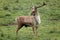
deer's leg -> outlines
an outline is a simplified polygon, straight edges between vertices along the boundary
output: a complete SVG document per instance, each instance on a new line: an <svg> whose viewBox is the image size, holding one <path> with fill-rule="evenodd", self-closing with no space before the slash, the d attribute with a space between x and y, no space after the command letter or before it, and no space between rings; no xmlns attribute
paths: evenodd
<svg viewBox="0 0 60 40"><path fill-rule="evenodd" d="M33 32L35 35L34 27L33 25L32 28Z"/></svg>
<svg viewBox="0 0 60 40"><path fill-rule="evenodd" d="M36 36L39 36L37 35L38 33L38 26L36 26Z"/></svg>
<svg viewBox="0 0 60 40"><path fill-rule="evenodd" d="M16 40L18 37L18 33L19 29L20 29L24 26L20 25L18 25L17 29L16 30Z"/></svg>

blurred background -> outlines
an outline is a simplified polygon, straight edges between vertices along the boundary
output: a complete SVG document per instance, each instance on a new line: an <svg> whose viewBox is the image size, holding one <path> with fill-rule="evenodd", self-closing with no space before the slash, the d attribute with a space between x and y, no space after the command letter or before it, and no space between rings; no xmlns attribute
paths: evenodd
<svg viewBox="0 0 60 40"><path fill-rule="evenodd" d="M23 27L19 32L19 36L18 40L55 40L60 40L60 0L0 0L0 40L15 40L16 36L15 34L17 33L15 33L16 29L17 26L15 22L15 18L18 16L30 16L31 11L31 7L33 3L35 6L39 6L40 5L44 2L46 3L46 5L42 7L38 8L38 12L40 13L42 23L41 21L41 24L39 25L38 34L38 38L36 39L34 37L34 35L32 31L32 28L28 27L28 28Z"/></svg>

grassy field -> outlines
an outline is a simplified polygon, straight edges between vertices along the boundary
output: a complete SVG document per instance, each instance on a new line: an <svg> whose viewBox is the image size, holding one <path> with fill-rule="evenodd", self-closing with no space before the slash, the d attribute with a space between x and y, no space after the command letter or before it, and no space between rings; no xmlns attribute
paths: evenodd
<svg viewBox="0 0 60 40"><path fill-rule="evenodd" d="M57 23L56 21L56 25L54 22L53 25L48 23L49 24L42 25L42 23L39 27L38 34L38 38L35 38L31 27L26 28L24 27L19 31L18 40L60 40L60 22ZM1 26L0 29L0 40L15 40L16 39L16 35L15 30L16 32L16 26Z"/></svg>
<svg viewBox="0 0 60 40"><path fill-rule="evenodd" d="M0 0L0 40L16 40L16 33L15 33L17 25L15 25L15 18L18 16L25 16L23 15L28 16L26 15L30 16L32 3L37 6L41 5L44 1L47 5L44 6L38 9L39 14L40 13L42 23L41 21L41 24L39 25L38 34L38 38L35 38L33 32L32 33L32 28L30 27L26 27L28 28L24 27L19 31L19 36L18 40L60 40L60 0Z"/></svg>

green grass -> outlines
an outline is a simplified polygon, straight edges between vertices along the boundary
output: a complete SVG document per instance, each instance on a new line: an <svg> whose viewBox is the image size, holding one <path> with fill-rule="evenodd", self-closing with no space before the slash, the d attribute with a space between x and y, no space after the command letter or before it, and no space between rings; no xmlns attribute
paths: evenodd
<svg viewBox="0 0 60 40"><path fill-rule="evenodd" d="M16 32L15 34L16 28L18 26L14 25L15 21L15 18L18 16L25 16L23 15L28 16L26 15L30 16L31 10L32 3L33 4L37 6L41 5L44 1L47 5L46 5L42 7L38 8L38 12L40 13L42 23L41 21L41 24L39 25L38 34L38 38L35 38L33 32L32 33L32 28L30 27L27 28L23 27L19 32L19 36L18 40L60 40L60 0L0 0L0 40L15 40L16 38ZM13 25L13 26L12 27L12 25Z"/></svg>
<svg viewBox="0 0 60 40"><path fill-rule="evenodd" d="M39 26L39 29L38 29L38 37L36 38L34 36L32 29L31 27L28 27L28 28L23 27L21 30L20 29L18 34L18 40L60 40L60 25L59 24L60 24L60 22L59 22L55 24L51 22L52 24L47 23L47 24L43 25L42 24ZM0 40L15 40L16 39L16 34L15 31L16 31L16 28L17 26L0 26ZM53 25L52 25L53 24Z"/></svg>

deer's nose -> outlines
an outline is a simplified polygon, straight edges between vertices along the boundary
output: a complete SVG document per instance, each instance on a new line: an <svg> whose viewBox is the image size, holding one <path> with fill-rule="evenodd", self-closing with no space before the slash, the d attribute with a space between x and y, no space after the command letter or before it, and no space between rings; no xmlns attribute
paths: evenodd
<svg viewBox="0 0 60 40"><path fill-rule="evenodd" d="M36 9L32 9L33 13L35 10Z"/></svg>

